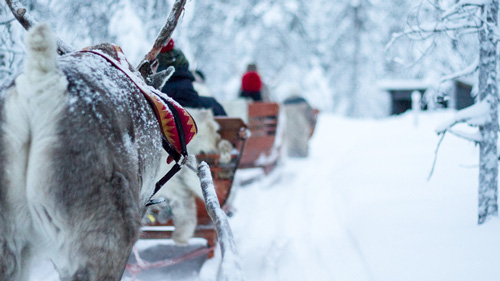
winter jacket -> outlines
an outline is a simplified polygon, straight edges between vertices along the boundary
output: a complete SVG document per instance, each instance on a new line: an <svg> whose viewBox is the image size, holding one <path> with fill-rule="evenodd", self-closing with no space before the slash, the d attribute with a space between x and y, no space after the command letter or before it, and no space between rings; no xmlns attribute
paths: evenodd
<svg viewBox="0 0 500 281"><path fill-rule="evenodd" d="M175 66L175 71L173 74L161 90L176 101L183 107L200 108L211 108L215 116L226 116L227 114L223 108L214 98L208 97L200 97L193 87L193 82L195 78L189 70L189 64L183 53L179 50L175 49L167 53L160 53L157 57L159 63L158 72L163 70L171 66Z"/></svg>

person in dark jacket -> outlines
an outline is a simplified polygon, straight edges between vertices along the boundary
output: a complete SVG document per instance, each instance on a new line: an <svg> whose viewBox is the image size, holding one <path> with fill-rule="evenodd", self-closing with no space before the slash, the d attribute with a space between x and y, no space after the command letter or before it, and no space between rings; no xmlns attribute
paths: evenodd
<svg viewBox="0 0 500 281"><path fill-rule="evenodd" d="M175 67L175 71L168 81L167 81L162 89L163 92L178 102L181 106L195 108L211 108L215 116L225 116L227 115L223 107L212 97L201 97L196 91L193 86L193 82L195 79L192 73L189 69L189 63L182 51L174 47L174 42L171 38L167 45L163 47L157 57L159 64L157 72L164 70L171 66Z"/></svg>
<svg viewBox="0 0 500 281"><path fill-rule="evenodd" d="M293 84L290 90L291 94L288 98L283 101L283 107L285 114L285 135L286 149L289 157L307 157L309 152L308 144L315 127L317 115L313 108L301 94L300 88Z"/></svg>

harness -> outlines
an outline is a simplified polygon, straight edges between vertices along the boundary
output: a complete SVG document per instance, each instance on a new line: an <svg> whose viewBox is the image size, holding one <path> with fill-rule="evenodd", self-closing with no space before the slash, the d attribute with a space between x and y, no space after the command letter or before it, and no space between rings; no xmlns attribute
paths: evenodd
<svg viewBox="0 0 500 281"><path fill-rule="evenodd" d="M119 46L113 45L117 60L106 54L98 50L90 50L86 48L80 51L95 54L104 58L123 73L137 86L152 108L159 123L160 129L162 133L162 146L169 155L167 159L167 163L175 162L172 168L156 183L154 191L146 205L147 206L163 202L165 200L153 200L152 198L162 187L171 178L180 170L185 163L188 155L186 146L197 133L196 123L190 114L174 100L160 91L152 87L147 85L133 73L129 69L129 64Z"/></svg>

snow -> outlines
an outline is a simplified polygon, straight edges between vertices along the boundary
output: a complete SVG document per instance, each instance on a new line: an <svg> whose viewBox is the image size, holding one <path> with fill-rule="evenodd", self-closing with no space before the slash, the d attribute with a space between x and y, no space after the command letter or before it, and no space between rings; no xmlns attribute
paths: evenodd
<svg viewBox="0 0 500 281"><path fill-rule="evenodd" d="M437 121L449 118L453 112L420 114L419 127L414 127L412 114L377 121L345 119L322 114L312 141L310 158L302 160L287 159L280 172L280 180L273 183L263 181L239 190L234 204L237 209L232 225L247 280L485 280L499 275L500 269L494 265L500 258L500 241L496 238L500 225L498 219L493 219L481 227L477 226L477 147L450 135L442 143L434 176L426 182L438 137L433 131Z"/></svg>
<svg viewBox="0 0 500 281"><path fill-rule="evenodd" d="M219 273L217 279L219 281L239 281L243 280L242 273L240 267L240 262L230 225L227 217L223 210L222 210L218 201L209 166L205 162L201 162L198 167L198 178L199 176L207 211L211 219L216 226L217 235L222 258L220 264Z"/></svg>
<svg viewBox="0 0 500 281"><path fill-rule="evenodd" d="M441 133L448 129L452 127L457 123L461 122L465 122L471 126L480 126L492 121L489 113L492 101L490 95L488 97L479 102L472 105L457 112L454 117L439 125L436 129L436 133ZM477 137L473 137L477 141L481 141Z"/></svg>
<svg viewBox="0 0 500 281"><path fill-rule="evenodd" d="M429 81L426 81L414 79L385 79L378 81L377 85L379 89L386 90L405 90L422 89L426 89L431 86Z"/></svg>
<svg viewBox="0 0 500 281"><path fill-rule="evenodd" d="M147 39L145 33L142 29L142 21L133 10L128 0L125 0L120 2L117 12L112 16L108 27L110 35L115 36L116 38L115 44L122 47L125 54L131 58L132 58L133 65L138 65L140 61L145 54L145 50L149 49L151 44Z"/></svg>
<svg viewBox="0 0 500 281"><path fill-rule="evenodd" d="M235 214L230 220L245 280L273 281L286 280L323 280L358 281L369 280L392 281L493 280L500 275L498 264L500 257L500 220L494 217L481 226L477 226L478 147L451 134L446 136L441 145L434 173L431 179L427 181L434 157L434 152L440 137L434 131L437 125L453 117L455 111L420 112L417 127L412 111L400 116L376 120L366 119L348 119L324 113L320 115L308 159L286 159L270 174L249 185L239 187L234 202ZM207 261L201 271L199 280L207 281L215 280L218 266L217 257ZM53 272L48 272L47 263L39 263L30 281L56 280ZM154 243L147 241L148 246L155 247Z"/></svg>

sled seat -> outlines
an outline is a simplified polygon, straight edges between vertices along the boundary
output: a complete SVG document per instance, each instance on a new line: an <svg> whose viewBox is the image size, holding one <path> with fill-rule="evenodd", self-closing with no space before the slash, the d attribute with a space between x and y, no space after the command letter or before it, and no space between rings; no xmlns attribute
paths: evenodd
<svg viewBox="0 0 500 281"><path fill-rule="evenodd" d="M248 127L252 135L247 139L240 163L239 167L240 169L262 167L267 174L277 164L278 158L278 153L279 148L276 141L280 107L278 103L270 102L255 102L248 104Z"/></svg>
<svg viewBox="0 0 500 281"><path fill-rule="evenodd" d="M234 147L231 157L231 162L227 163L219 163L219 154L200 154L195 156L199 162L204 161L209 165L213 179L215 188L221 207L229 217L231 214L231 201L233 200L235 192L232 187L233 179L241 157L244 146L245 140L248 135L247 126L240 118L220 117L214 117L220 126L219 133L222 139L228 140ZM204 201L197 198L196 203L198 224L193 237L197 237L206 239L208 248L215 246L217 242L215 227L206 211ZM170 219L166 224L162 224L157 221L146 225L142 230L140 239L170 239L174 230L173 222ZM213 256L213 251L209 256Z"/></svg>

